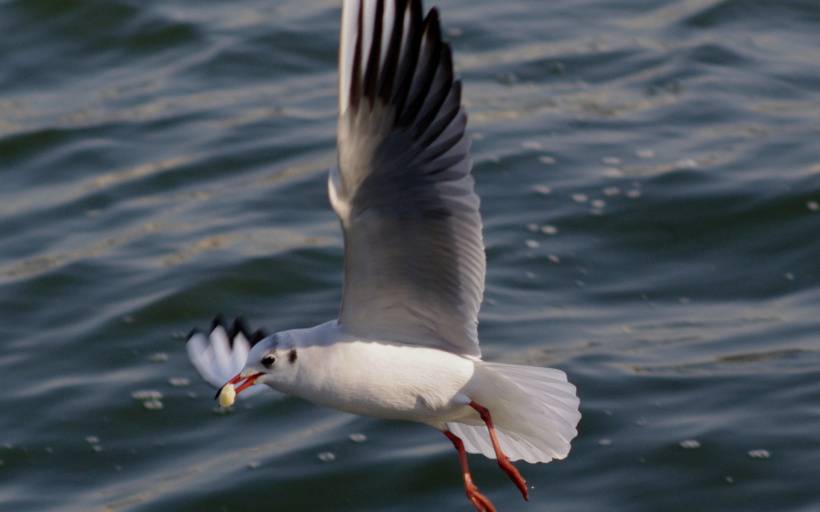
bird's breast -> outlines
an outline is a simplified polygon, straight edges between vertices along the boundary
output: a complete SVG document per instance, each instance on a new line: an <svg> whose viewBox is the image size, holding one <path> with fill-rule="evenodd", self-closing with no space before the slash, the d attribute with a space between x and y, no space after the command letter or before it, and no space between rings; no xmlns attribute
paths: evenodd
<svg viewBox="0 0 820 512"><path fill-rule="evenodd" d="M474 365L472 360L447 352L430 348L363 341L351 341L326 346L306 347L300 350L300 372L288 392L319 404L356 414L393 419L423 420L447 415L464 406L458 397L473 377Z"/></svg>

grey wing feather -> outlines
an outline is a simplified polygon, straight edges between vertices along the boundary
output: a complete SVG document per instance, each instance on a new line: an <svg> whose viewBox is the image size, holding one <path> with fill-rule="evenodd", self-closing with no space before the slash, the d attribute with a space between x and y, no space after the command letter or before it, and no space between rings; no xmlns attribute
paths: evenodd
<svg viewBox="0 0 820 512"><path fill-rule="evenodd" d="M461 104L461 83L454 78L451 49L442 41L438 13L434 8L423 19L421 0L344 0L339 73L338 167L331 171L329 182L330 201L341 221L345 242L345 270L340 322L350 332L364 336L379 336L386 340L442 348L456 353L480 357L477 333L477 317L484 288L485 260L479 204L470 170L469 140L465 133L467 117Z"/></svg>

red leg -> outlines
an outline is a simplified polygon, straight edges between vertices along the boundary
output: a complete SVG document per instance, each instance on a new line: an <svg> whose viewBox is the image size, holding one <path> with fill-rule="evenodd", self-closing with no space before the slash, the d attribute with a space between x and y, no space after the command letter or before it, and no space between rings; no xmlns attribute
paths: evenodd
<svg viewBox="0 0 820 512"><path fill-rule="evenodd" d="M459 460L462 470L467 497L475 507L478 512L496 512L494 505L487 497L480 493L478 489L472 481L471 474L468 465L467 457L462 440L451 432L445 429L443 433L451 441L458 452Z"/></svg>
<svg viewBox="0 0 820 512"><path fill-rule="evenodd" d="M475 401L471 401L469 405L478 412L481 418L487 426L499 466L504 470L517 487L525 500L528 500L528 488L525 480L509 460L502 450L498 440L489 410Z"/></svg>

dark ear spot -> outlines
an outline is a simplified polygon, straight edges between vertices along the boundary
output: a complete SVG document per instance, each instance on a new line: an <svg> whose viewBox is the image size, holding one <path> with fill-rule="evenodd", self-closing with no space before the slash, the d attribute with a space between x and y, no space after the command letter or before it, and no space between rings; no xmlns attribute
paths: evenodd
<svg viewBox="0 0 820 512"><path fill-rule="evenodd" d="M288 362L292 364L296 362L297 358L297 353L296 349L291 349L288 354Z"/></svg>

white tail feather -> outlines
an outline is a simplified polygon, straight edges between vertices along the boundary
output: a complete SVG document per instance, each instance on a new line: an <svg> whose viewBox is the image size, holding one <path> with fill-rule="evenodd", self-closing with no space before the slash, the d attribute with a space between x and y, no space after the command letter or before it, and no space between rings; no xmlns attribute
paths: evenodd
<svg viewBox="0 0 820 512"><path fill-rule="evenodd" d="M474 400L490 410L501 447L511 460L523 460L530 463L543 462L565 458L570 450L570 442L577 434L576 426L581 417L575 386L568 382L565 373L555 369L482 362L477 364L479 375L479 384L471 395ZM467 451L471 453L479 453L491 458L496 458L485 424L472 422L468 424L452 422L447 424L448 429L463 440Z"/></svg>

